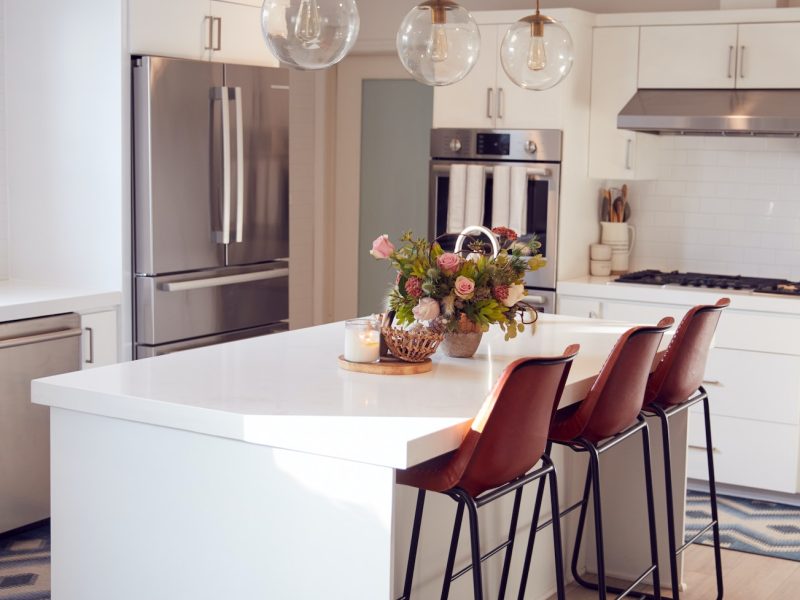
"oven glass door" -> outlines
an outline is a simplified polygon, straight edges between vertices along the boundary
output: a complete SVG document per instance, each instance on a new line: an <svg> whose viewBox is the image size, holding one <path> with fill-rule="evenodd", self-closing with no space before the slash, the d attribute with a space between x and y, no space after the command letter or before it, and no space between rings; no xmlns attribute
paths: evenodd
<svg viewBox="0 0 800 600"><path fill-rule="evenodd" d="M555 289L558 221L558 192L560 169L559 164L547 163L502 163L508 166L522 166L528 171L526 203L526 234L535 234L542 245L541 253L547 260L547 264L544 268L527 273L524 285L535 288ZM450 181L450 169L455 164L465 164L442 160L432 160L430 175L429 237L438 238L444 250L452 250L459 232L447 231ZM493 182L494 166L498 163L474 161L469 164L483 164L485 183L483 193L483 226L491 228L494 189Z"/></svg>

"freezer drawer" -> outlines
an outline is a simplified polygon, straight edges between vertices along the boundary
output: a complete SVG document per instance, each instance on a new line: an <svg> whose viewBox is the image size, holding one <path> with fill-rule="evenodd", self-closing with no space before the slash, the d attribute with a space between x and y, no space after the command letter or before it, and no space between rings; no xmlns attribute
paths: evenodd
<svg viewBox="0 0 800 600"><path fill-rule="evenodd" d="M245 339L282 332L288 330L288 323L280 322L272 325L212 336L207 336L179 342L164 344L156 346L138 345L136 349L136 359L154 357L190 349Z"/></svg>
<svg viewBox="0 0 800 600"><path fill-rule="evenodd" d="M136 344L155 345L263 326L288 319L288 264L284 262L273 262L250 267L234 267L159 277L136 277Z"/></svg>
<svg viewBox="0 0 800 600"><path fill-rule="evenodd" d="M80 341L82 333L79 314L67 314L57 316L0 323L0 491L0 532L5 532L50 517L49 492L49 408L31 404L30 385L32 379L70 372L80 369Z"/></svg>

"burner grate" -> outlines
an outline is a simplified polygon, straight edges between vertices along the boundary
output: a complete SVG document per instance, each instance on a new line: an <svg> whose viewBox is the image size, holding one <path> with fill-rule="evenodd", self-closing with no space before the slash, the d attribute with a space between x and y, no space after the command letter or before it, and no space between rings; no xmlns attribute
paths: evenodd
<svg viewBox="0 0 800 600"><path fill-rule="evenodd" d="M622 283L632 283L663 286L670 285L699 288L728 289L787 295L800 295L800 284L783 279L779 279L695 273L683 273L676 271L667 273L656 270L645 270L622 275L614 281Z"/></svg>

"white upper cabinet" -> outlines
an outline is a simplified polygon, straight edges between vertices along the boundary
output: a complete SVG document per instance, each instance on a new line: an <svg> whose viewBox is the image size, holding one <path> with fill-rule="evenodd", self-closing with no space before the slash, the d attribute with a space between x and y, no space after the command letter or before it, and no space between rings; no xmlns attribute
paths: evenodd
<svg viewBox="0 0 800 600"><path fill-rule="evenodd" d="M212 0L211 5L211 16L216 29L215 45L211 57L212 61L275 67L279 66L279 61L270 53L263 36L261 26L261 13L260 2L258 7Z"/></svg>
<svg viewBox="0 0 800 600"><path fill-rule="evenodd" d="M800 23L770 23L766 24L739 24L738 47L738 74L737 87L757 89L772 88L800 88Z"/></svg>
<svg viewBox="0 0 800 600"><path fill-rule="evenodd" d="M743 89L800 88L800 23L761 23L757 24L742 24L671 26L647 26L641 28L638 87L643 88L734 88Z"/></svg>
<svg viewBox="0 0 800 600"><path fill-rule="evenodd" d="M638 81L638 88L734 88L736 73L737 24L724 25L656 26L641 27Z"/></svg>
<svg viewBox="0 0 800 600"><path fill-rule="evenodd" d="M434 91L433 127L530 129L541 128L561 128L563 84L546 91L533 91L520 88L507 77L500 61L500 46L509 25L484 25L480 27L481 37L481 51L476 65L463 80L452 85L436 87Z"/></svg>
<svg viewBox="0 0 800 600"><path fill-rule="evenodd" d="M595 30L593 42L589 168L589 177L599 179L651 179L655 177L656 135L617 129L617 115L637 90L637 68L639 37L639 27L609 27Z"/></svg>
<svg viewBox="0 0 800 600"><path fill-rule="evenodd" d="M260 3L253 0L241 0L237 3L214 0L129 0L129 49L131 54L154 55L171 57L268 66L278 66L278 61L267 49L261 32Z"/></svg>

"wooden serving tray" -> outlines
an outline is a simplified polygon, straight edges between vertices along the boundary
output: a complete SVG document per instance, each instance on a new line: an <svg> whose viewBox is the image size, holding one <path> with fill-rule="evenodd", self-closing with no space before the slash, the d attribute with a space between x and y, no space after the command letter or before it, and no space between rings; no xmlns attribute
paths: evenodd
<svg viewBox="0 0 800 600"><path fill-rule="evenodd" d="M375 363L359 363L347 361L341 354L338 358L339 367L348 371L364 373L384 375L410 375L430 372L432 369L432 362L430 358L418 363L406 362L393 357L381 357L379 362Z"/></svg>

